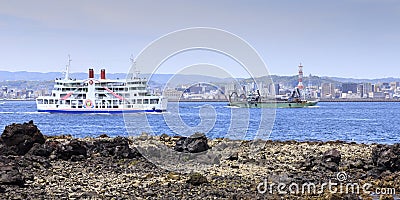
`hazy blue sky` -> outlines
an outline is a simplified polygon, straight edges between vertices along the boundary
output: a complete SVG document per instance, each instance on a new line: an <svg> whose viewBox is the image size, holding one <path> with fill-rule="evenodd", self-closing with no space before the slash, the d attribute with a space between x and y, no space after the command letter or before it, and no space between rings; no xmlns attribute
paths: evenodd
<svg viewBox="0 0 400 200"><path fill-rule="evenodd" d="M129 59L131 54L137 55L147 44L165 34L179 29L198 26L219 28L234 33L249 42L260 54L266 63L271 74L286 75L295 75L299 61L303 63L305 73L323 76L336 76L362 78L390 77L400 77L400 0L349 0L329 1L311 0L293 1L214 1L106 1L102 0L84 1L12 1L0 0L0 70L17 71L63 71L69 53L72 57L72 71L84 71L93 66L97 69L104 68L113 72L127 72L130 66ZM176 62L169 61L160 72L168 72L169 68L185 66L199 62L224 65L226 59L219 55L211 55L201 52L193 52L193 54L177 56Z"/></svg>

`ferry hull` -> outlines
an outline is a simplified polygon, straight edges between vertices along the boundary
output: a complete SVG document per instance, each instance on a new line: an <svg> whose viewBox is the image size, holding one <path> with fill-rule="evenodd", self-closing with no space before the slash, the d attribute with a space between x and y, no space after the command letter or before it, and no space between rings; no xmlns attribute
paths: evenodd
<svg viewBox="0 0 400 200"><path fill-rule="evenodd" d="M252 103L244 102L231 102L227 105L243 108L302 108L311 106L315 106L318 102L319 101L308 101L304 102L250 102Z"/></svg>
<svg viewBox="0 0 400 200"><path fill-rule="evenodd" d="M149 112L158 113L165 112L165 110L153 109L148 110L144 110L134 109L136 110L131 109L127 109L123 110L119 109L111 110L105 110L91 109L93 110L85 109L70 109L66 110L60 109L38 109L38 112L57 113L77 114L113 114L132 113L151 113Z"/></svg>

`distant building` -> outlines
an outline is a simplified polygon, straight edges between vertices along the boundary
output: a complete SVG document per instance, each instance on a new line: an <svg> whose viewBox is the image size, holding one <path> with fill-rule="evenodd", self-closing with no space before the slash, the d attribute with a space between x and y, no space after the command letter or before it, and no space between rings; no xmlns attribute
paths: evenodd
<svg viewBox="0 0 400 200"><path fill-rule="evenodd" d="M390 89L394 91L396 91L399 86L400 88L400 82L391 82L390 85Z"/></svg>
<svg viewBox="0 0 400 200"><path fill-rule="evenodd" d="M388 89L386 90L390 89L390 84L388 83L382 83L381 88L385 90Z"/></svg>
<svg viewBox="0 0 400 200"><path fill-rule="evenodd" d="M371 98L378 99L385 99L386 98L386 94L383 92L371 92L370 95Z"/></svg>
<svg viewBox="0 0 400 200"><path fill-rule="evenodd" d="M228 96L232 94L234 92L240 93L239 89L240 87L239 85L234 83L230 83L230 84L225 85L225 88L224 93Z"/></svg>
<svg viewBox="0 0 400 200"><path fill-rule="evenodd" d="M279 95L280 85L278 84L270 84L269 87L269 91L271 94L272 95Z"/></svg>
<svg viewBox="0 0 400 200"><path fill-rule="evenodd" d="M345 93L349 93L350 90L351 92L352 93L357 93L357 83L342 83L342 92Z"/></svg>
<svg viewBox="0 0 400 200"><path fill-rule="evenodd" d="M357 87L357 94L361 97L359 98L363 97L363 96L364 92L363 94L364 90L363 92L364 85L362 84L358 84Z"/></svg>
<svg viewBox="0 0 400 200"><path fill-rule="evenodd" d="M360 99L361 97L361 93L352 93L351 91L348 93L342 93L342 98L349 99Z"/></svg>
<svg viewBox="0 0 400 200"><path fill-rule="evenodd" d="M371 83L362 83L363 87L362 98L369 98L369 96L370 92L374 91L371 89L373 88Z"/></svg>
<svg viewBox="0 0 400 200"><path fill-rule="evenodd" d="M381 92L380 84L373 84L372 87L373 91L371 92Z"/></svg>
<svg viewBox="0 0 400 200"><path fill-rule="evenodd" d="M335 97L335 88L334 84L330 83L323 83L321 87L321 98L331 98Z"/></svg>
<svg viewBox="0 0 400 200"><path fill-rule="evenodd" d="M178 91L174 89L166 89L165 91L164 89L163 96L166 97L170 100L179 100L182 96L183 92L182 91Z"/></svg>
<svg viewBox="0 0 400 200"><path fill-rule="evenodd" d="M199 84L194 86L189 87L189 93L196 94L200 94L205 92L205 87L203 87Z"/></svg>

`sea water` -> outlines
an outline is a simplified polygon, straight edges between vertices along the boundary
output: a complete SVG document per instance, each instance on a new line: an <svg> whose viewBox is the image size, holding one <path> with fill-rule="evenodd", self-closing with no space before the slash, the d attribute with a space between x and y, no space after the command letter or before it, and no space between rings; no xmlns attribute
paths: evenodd
<svg viewBox="0 0 400 200"><path fill-rule="evenodd" d="M36 112L36 104L32 101L8 101L0 105L0 125L1 131L7 125L14 123L21 123L33 120L44 135L52 135L70 134L76 137L96 137L103 133L112 137L119 136L127 136L144 132L156 135L164 134L175 135L185 135L196 132L203 132L211 138L233 137L233 139L254 139L260 129L261 109L255 109L232 108L223 102L191 102L169 103L168 112L161 114L145 114L141 113L131 114L127 117L122 114L53 114ZM400 103L392 102L320 102L316 107L292 109L277 109L268 117L274 117L272 131L268 131L268 139L275 140L321 141L341 140L349 142L368 143L378 143L391 144L400 142Z"/></svg>

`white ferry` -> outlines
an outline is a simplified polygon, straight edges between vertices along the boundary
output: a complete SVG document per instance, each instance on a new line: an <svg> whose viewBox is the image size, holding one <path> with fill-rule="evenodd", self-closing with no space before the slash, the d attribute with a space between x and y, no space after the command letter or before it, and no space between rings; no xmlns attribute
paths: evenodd
<svg viewBox="0 0 400 200"><path fill-rule="evenodd" d="M147 79L137 77L137 74L125 80L119 79L115 80L107 79L106 74L104 69L101 70L100 79L95 79L93 69L89 69L88 78L83 80L70 79L69 74L69 68L71 60L69 59L64 79L56 79L54 88L52 91L51 96L41 96L36 99L37 109L39 112L64 113L111 113L134 112L161 112L166 111L167 105L167 99L161 96L152 95L147 89Z"/></svg>

